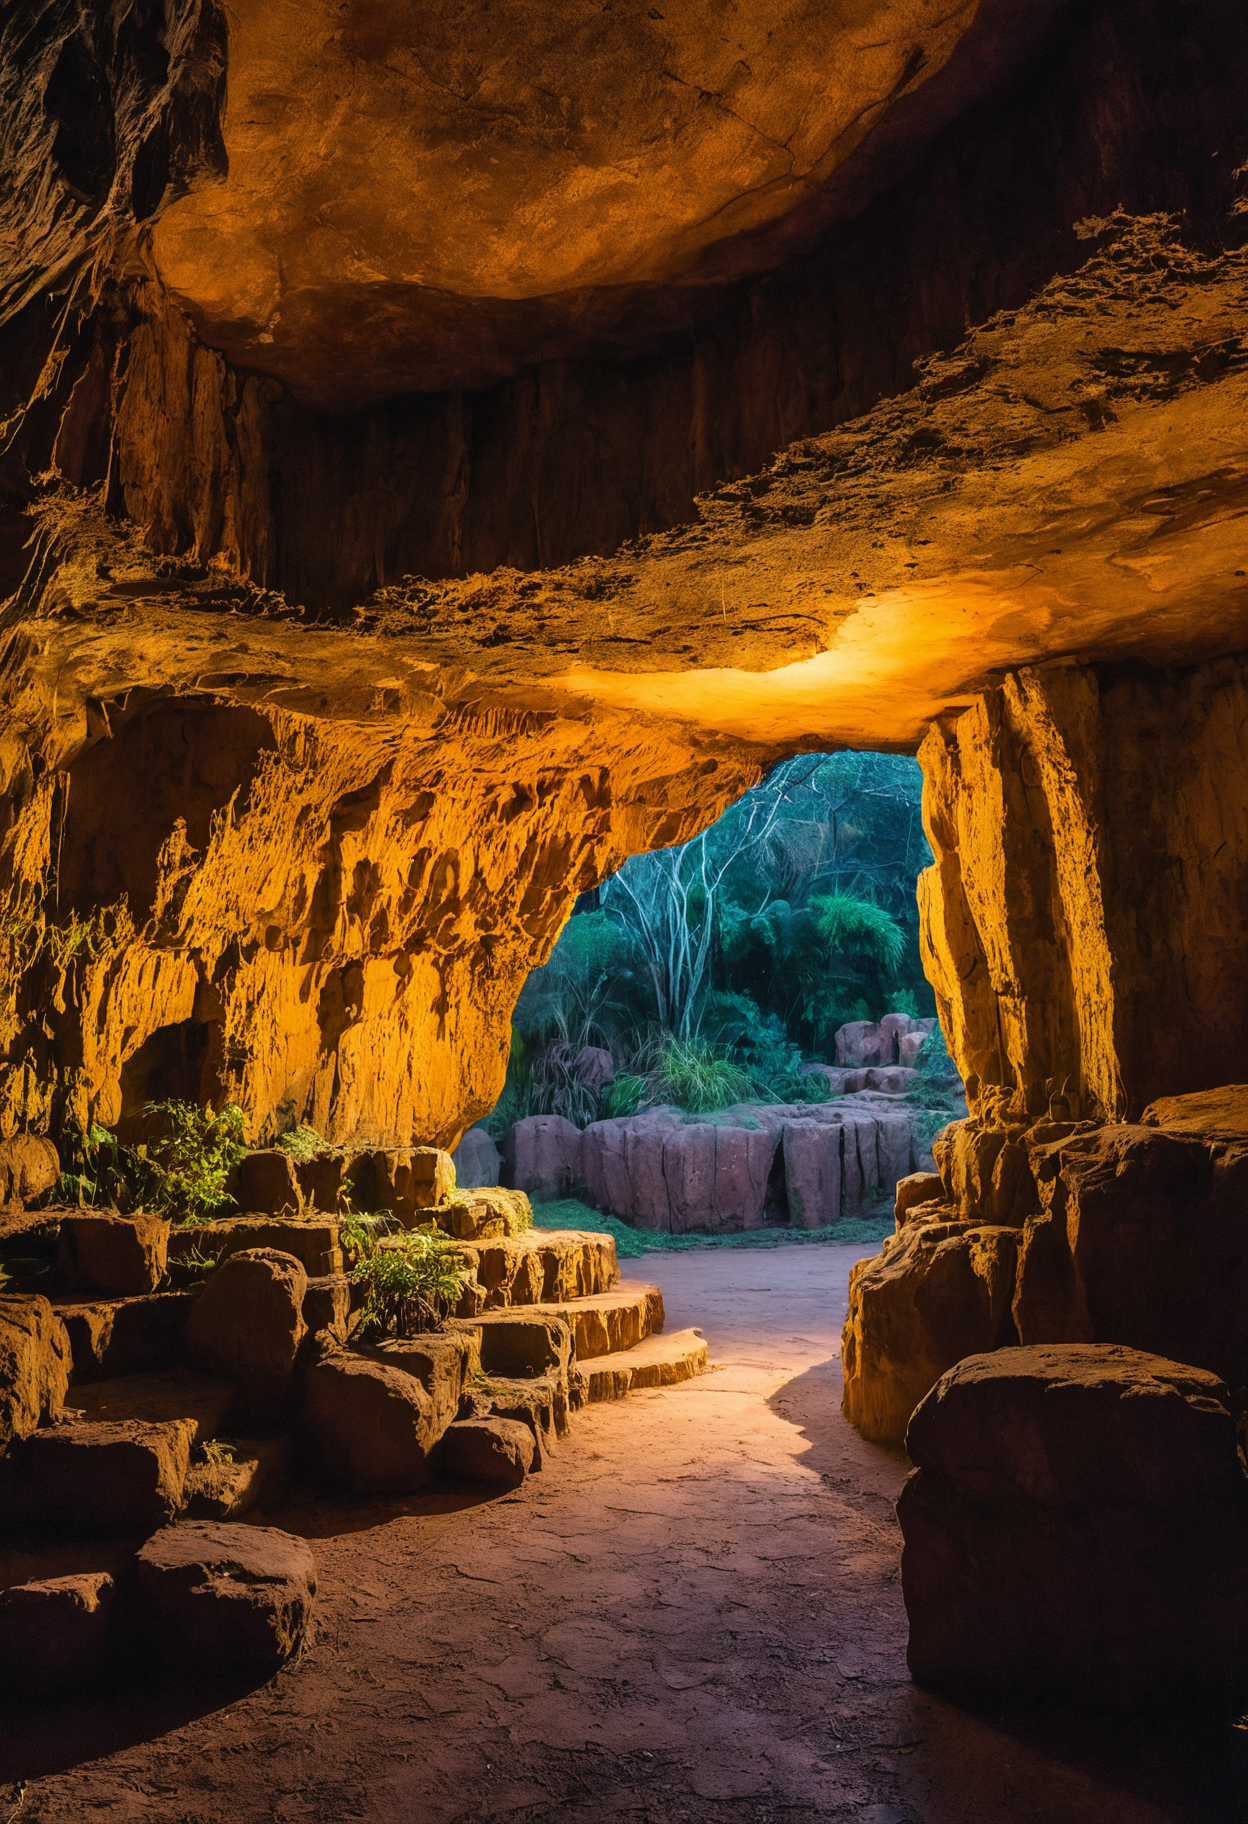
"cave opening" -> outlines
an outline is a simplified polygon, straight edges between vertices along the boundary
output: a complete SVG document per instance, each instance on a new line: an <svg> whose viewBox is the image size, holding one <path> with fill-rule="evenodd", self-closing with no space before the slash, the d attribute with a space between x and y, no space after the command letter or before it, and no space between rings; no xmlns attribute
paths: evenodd
<svg viewBox="0 0 1248 1824"><path fill-rule="evenodd" d="M869 1236L890 1226L896 1182L915 1172L932 1172L931 1138L965 1106L920 957L916 882L932 857L921 828L921 769L909 758L866 750L800 754L780 763L691 841L633 856L617 872L580 897L548 960L529 975L514 1013L506 1083L491 1116L461 1140L456 1166L466 1187L498 1182L532 1196L540 1223L612 1221L624 1247L633 1229L660 1238L791 1232Z"/></svg>

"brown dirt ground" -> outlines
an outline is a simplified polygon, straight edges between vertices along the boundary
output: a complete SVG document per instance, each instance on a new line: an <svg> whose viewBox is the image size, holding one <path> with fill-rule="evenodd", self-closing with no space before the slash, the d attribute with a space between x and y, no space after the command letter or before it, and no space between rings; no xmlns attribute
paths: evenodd
<svg viewBox="0 0 1248 1824"><path fill-rule="evenodd" d="M362 1508L307 1497L261 1517L312 1539L322 1575L318 1636L297 1662L259 1691L135 1694L0 1719L0 1821L141 1820L169 1824L468 1824L500 1818L519 1824L782 1824L828 1819L863 1824L1219 1824L1248 1817L1236 1773L1241 1734L1159 1720L1069 1719L1015 1707L967 1711L920 1691L908 1680L893 1501L907 1470L904 1457L864 1444L840 1419L838 1342L853 1247L810 1246L646 1257L639 1265L664 1288L670 1329L700 1324L718 1369L687 1386L588 1410L550 1465L515 1495L485 1499L452 1494Z"/></svg>

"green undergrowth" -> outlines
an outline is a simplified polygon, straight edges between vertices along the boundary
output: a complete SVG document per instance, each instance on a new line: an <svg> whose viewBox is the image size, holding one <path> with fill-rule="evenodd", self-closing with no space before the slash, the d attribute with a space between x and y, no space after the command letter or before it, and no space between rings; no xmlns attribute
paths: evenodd
<svg viewBox="0 0 1248 1824"><path fill-rule="evenodd" d="M677 1235L639 1231L617 1217L600 1212L575 1199L567 1199L534 1205L535 1230L579 1229L611 1234L616 1243L618 1257L631 1260L651 1251L678 1252L717 1248L744 1248L763 1249L814 1243L830 1243L872 1247L895 1231L890 1205L888 1214L871 1212L861 1218L844 1220L835 1225L812 1230L764 1229L724 1235L689 1233Z"/></svg>

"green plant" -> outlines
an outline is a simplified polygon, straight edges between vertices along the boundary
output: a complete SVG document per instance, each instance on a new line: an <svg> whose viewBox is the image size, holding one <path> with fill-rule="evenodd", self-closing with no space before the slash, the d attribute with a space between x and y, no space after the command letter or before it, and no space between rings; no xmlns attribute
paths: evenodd
<svg viewBox="0 0 1248 1824"><path fill-rule="evenodd" d="M233 1440L214 1438L206 1442L202 1447L204 1459L210 1464L217 1466L233 1463L236 1457L237 1445Z"/></svg>
<svg viewBox="0 0 1248 1824"><path fill-rule="evenodd" d="M296 1159L306 1159L325 1148L326 1142L310 1125L300 1124L278 1136L275 1142L276 1146L291 1153Z"/></svg>
<svg viewBox="0 0 1248 1824"><path fill-rule="evenodd" d="M110 1131L95 1122L84 1132L62 1134L61 1151L65 1164L55 1194L62 1200L94 1206L111 1205L123 1211L145 1209L161 1212L180 1223L205 1222L236 1206L225 1186L246 1151L242 1112L230 1103L215 1113L210 1107L173 1099L146 1106L144 1114L153 1137L131 1145L122 1144Z"/></svg>
<svg viewBox="0 0 1248 1824"><path fill-rule="evenodd" d="M664 1047L652 1080L655 1100L673 1103L691 1113L710 1112L750 1098L753 1085L746 1071L708 1041L697 1039L683 1041L671 1038Z"/></svg>
<svg viewBox="0 0 1248 1824"><path fill-rule="evenodd" d="M870 902L841 894L813 898L810 903L819 932L831 948L870 957L888 969L896 969L905 953L905 934L897 920L885 909Z"/></svg>
<svg viewBox="0 0 1248 1824"><path fill-rule="evenodd" d="M349 1257L349 1277L365 1290L358 1333L362 1338L402 1337L437 1328L459 1299L466 1273L463 1258L449 1238L435 1227L398 1230L388 1216L351 1215L340 1227L340 1243Z"/></svg>
<svg viewBox="0 0 1248 1824"><path fill-rule="evenodd" d="M623 1072L615 1076L614 1081L604 1086L600 1099L604 1118L614 1118L632 1115L637 1112L648 1087L649 1078L645 1075L634 1072Z"/></svg>

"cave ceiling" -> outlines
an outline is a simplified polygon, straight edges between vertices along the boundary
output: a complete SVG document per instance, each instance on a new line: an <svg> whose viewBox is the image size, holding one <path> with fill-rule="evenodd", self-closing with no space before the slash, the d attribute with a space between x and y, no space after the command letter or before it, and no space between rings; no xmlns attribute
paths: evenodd
<svg viewBox="0 0 1248 1824"><path fill-rule="evenodd" d="M625 348L693 316L709 288L768 269L863 201L994 73L1026 50L1055 8L1051 0L1023 8L995 0L796 0L665 0L663 7L575 0L544 9L524 0L467 0L431 7L399 0L245 0L230 9L229 80L222 130L228 174L166 207L154 233L157 268L206 341L242 365L278 376L313 404L346 411L399 391L478 386L521 365L608 341Z"/></svg>

